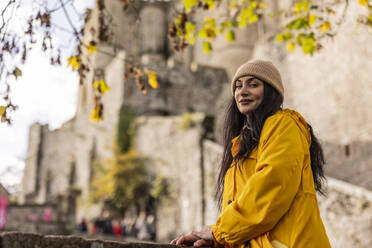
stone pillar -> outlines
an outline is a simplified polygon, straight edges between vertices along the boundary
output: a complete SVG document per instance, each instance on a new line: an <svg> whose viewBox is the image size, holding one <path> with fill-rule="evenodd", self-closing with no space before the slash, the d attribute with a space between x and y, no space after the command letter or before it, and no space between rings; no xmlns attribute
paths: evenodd
<svg viewBox="0 0 372 248"><path fill-rule="evenodd" d="M140 13L141 22L140 25L140 33L141 53L164 53L165 44L167 31L166 28L166 18L163 6L159 4L146 4L142 9Z"/></svg>

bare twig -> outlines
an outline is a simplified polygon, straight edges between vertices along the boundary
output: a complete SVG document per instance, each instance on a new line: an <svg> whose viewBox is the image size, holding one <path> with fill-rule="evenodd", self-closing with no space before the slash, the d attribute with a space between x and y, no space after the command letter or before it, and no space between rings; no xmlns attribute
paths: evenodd
<svg viewBox="0 0 372 248"><path fill-rule="evenodd" d="M3 22L1 27L0 28L0 32L1 34L3 30L7 23L5 20L5 17L4 16L6 11L11 5L15 3L15 0L10 0L3 10L2 9L1 16Z"/></svg>
<svg viewBox="0 0 372 248"><path fill-rule="evenodd" d="M61 5L65 15L71 27L73 28L74 32L74 33L77 37L78 40L79 38L79 33L73 24L71 19L68 13L62 0L60 0Z"/></svg>
<svg viewBox="0 0 372 248"><path fill-rule="evenodd" d="M63 8L63 6L68 4L69 3L73 1L71 0L66 0L63 4L62 6L62 4L59 6L51 10L48 10L48 13L52 13L59 10L59 9Z"/></svg>
<svg viewBox="0 0 372 248"><path fill-rule="evenodd" d="M3 42L7 33L7 29L8 29L10 21L13 17L14 15L15 5L14 3L12 10L12 12L9 18L6 23L7 23L5 27L5 31L3 32L3 36L1 40L1 42ZM17 8L19 7L18 5ZM0 33L1 35L1 30Z"/></svg>

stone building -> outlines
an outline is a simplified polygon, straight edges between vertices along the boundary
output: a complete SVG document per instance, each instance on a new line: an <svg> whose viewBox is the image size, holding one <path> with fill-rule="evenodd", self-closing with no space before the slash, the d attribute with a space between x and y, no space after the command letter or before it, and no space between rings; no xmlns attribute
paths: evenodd
<svg viewBox="0 0 372 248"><path fill-rule="evenodd" d="M218 162L221 123L226 102L231 96L229 81L238 65L249 59L255 58L270 59L280 68L285 86L285 107L297 109L313 127L325 148L327 163L326 172L330 179L331 198L321 200L322 214L329 222L334 247L340 247L342 238L338 237L342 227L331 222L343 215L344 222L356 223L361 220L357 213L364 218L363 230L370 230L371 226L372 154L372 130L369 124L372 119L372 113L369 109L372 83L369 73L372 69L370 58L372 54L371 34L364 28L356 29L354 23L363 10L355 2L350 2L345 18L333 40L328 42L323 49L313 56L307 56L298 51L291 53L284 51L283 47L275 43L273 34L280 28L280 18L274 14L274 18L266 18L244 30L236 30L236 42L231 44L225 42L220 38L213 42L214 52L207 56L203 54L200 41L185 50L182 55L173 52L167 39L167 25L173 17L173 1L137 1L136 12L132 10L123 14L120 0L106 1L106 6L113 19L112 29L115 39L98 44L98 49L105 52L91 55L90 60L96 70L104 76L111 89L104 97L105 119L99 123L89 123L89 115L92 108L94 95L91 82L96 75L91 72L81 79L76 116L57 130L49 131L47 126L35 124L31 127L21 201L40 204L57 199L61 195L71 195L80 191L76 208L76 219L95 217L100 213L101 205L89 203L89 190L93 172L92 163L111 157L116 135L119 112L122 108L132 111L138 116L135 132L135 150L149 157L155 173L167 177L173 186L170 198L161 203L157 214L158 240L165 241L174 235L208 224L212 224L217 214L212 197L215 167ZM124 82L125 68L124 60L133 56L138 57L141 64L157 73L160 85L158 90L149 89L147 95L142 95L132 80ZM96 38L94 30L99 30L99 9L90 11L85 28L84 43ZM345 242L351 246L368 247L372 242L362 230L359 236L350 231ZM194 127L182 131L177 128L184 112L199 112L193 118ZM272 1L268 4L275 14L287 7L291 1ZM222 6L214 11L213 15L221 15L226 10ZM358 204L344 206L352 197ZM138 25L135 21L137 13L142 20ZM202 19L204 14L200 13L194 20ZM206 126L206 118L214 124ZM363 192L354 196L354 192Z"/></svg>

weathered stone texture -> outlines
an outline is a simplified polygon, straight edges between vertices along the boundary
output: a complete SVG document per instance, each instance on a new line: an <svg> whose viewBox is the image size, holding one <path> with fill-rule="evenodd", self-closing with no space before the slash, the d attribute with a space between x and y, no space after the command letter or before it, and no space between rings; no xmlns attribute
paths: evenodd
<svg viewBox="0 0 372 248"><path fill-rule="evenodd" d="M8 206L7 217L7 224L6 226L7 230L15 230L23 232L37 232L46 231L45 234L53 234L62 233L61 227L62 221L58 218L60 218L60 214L58 210L58 206L50 204L48 205L38 205L34 204L24 205L16 205L12 204ZM52 209L50 219L49 221L45 221L44 216L45 210L49 208Z"/></svg>
<svg viewBox="0 0 372 248"><path fill-rule="evenodd" d="M167 29L166 14L164 10L165 4L157 6L150 5L143 8L140 14L141 21L139 29L140 33L141 49L142 53L163 53L165 48Z"/></svg>
<svg viewBox="0 0 372 248"><path fill-rule="evenodd" d="M346 145L344 144L337 144L325 141L323 145L326 159L326 163L325 170L327 175L365 188L371 191L372 189L372 142L361 142L355 141Z"/></svg>
<svg viewBox="0 0 372 248"><path fill-rule="evenodd" d="M327 197L319 196L319 205L322 218L326 227L327 233L333 247L351 247L366 248L372 246L372 238L371 234L372 226L372 192L356 186L332 178L328 178L328 190Z"/></svg>
<svg viewBox="0 0 372 248"><path fill-rule="evenodd" d="M204 192L205 206L205 224L208 225L215 224L218 217L219 211L217 207L217 204L214 197L215 193L217 177L218 177L218 171L222 157L223 150L221 146L212 141L208 140L203 140L203 157L204 177L204 181L205 188Z"/></svg>
<svg viewBox="0 0 372 248"><path fill-rule="evenodd" d="M165 177L168 183L170 195L157 206L157 240L165 242L172 239L181 233L186 233L192 230L201 228L203 224L202 212L202 172L200 143L203 132L201 124L205 116L196 114L193 117L194 126L183 130L179 129L179 124L182 120L182 117L141 117L136 120L135 143L135 151L146 156L150 159L148 167L155 175Z"/></svg>
<svg viewBox="0 0 372 248"><path fill-rule="evenodd" d="M142 243L128 242L128 243L108 241L83 239L83 238L71 236L46 236L38 234L27 233L11 232L4 233L0 233L0 247L3 248L174 248L178 246L172 245L163 244L147 243Z"/></svg>
<svg viewBox="0 0 372 248"><path fill-rule="evenodd" d="M124 96L124 103L129 106L138 114L181 114L187 111L198 112L203 112L209 115L217 115L217 109L215 103L220 97L223 87L228 81L227 76L225 71L221 69L203 66L199 66L196 72L191 72L187 65L177 64L172 68L168 68L165 64L163 59L163 63L149 63L148 68L154 71L159 75L157 77L160 84L158 89L148 89L148 93L144 95L139 91L133 79L125 83Z"/></svg>

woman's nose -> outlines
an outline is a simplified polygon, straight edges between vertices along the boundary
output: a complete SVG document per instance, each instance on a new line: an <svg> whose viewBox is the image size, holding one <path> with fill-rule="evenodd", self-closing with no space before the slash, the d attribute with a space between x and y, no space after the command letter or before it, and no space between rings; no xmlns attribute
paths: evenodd
<svg viewBox="0 0 372 248"><path fill-rule="evenodd" d="M249 94L249 90L248 86L244 85L243 85L240 91L240 94L243 95L248 95Z"/></svg>

